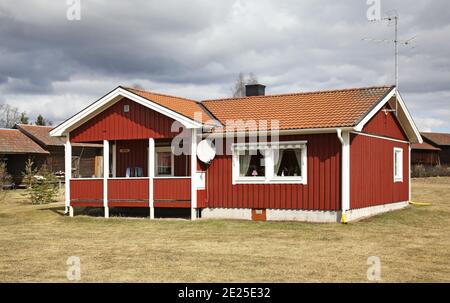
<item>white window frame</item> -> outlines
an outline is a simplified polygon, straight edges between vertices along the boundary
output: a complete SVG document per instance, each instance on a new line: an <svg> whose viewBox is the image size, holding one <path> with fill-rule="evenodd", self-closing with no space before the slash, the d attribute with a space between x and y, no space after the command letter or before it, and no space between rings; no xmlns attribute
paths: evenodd
<svg viewBox="0 0 450 303"><path fill-rule="evenodd" d="M397 182L403 182L403 148L395 147L394 146L393 155L394 155L393 162L393 167L394 183ZM396 164L398 165L397 170L397 175L396 172ZM397 161L397 157L399 157L399 161Z"/></svg>
<svg viewBox="0 0 450 303"><path fill-rule="evenodd" d="M281 142L259 143L238 143L232 144L232 185L241 184L307 184L307 141L279 141ZM274 172L274 149L296 149L298 148L302 149L300 166L301 172L301 176L276 176ZM263 151L265 168L265 176L259 177L244 177L240 176L239 157L239 151L254 150L256 149Z"/></svg>
<svg viewBox="0 0 450 303"><path fill-rule="evenodd" d="M155 162L154 160L155 165L154 169L155 177L173 177L174 175L174 155L170 146L164 146L162 147L155 147ZM166 175L164 174L158 174L158 163L157 161L158 153L162 153L163 152L170 152L171 154L171 173Z"/></svg>

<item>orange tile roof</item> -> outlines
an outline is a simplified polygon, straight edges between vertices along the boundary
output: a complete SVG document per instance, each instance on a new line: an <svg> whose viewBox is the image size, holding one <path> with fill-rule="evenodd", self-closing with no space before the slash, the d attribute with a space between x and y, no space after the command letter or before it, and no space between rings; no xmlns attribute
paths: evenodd
<svg viewBox="0 0 450 303"><path fill-rule="evenodd" d="M321 128L354 126L377 104L394 88L392 87L378 87L360 88L288 94L234 98L228 99L206 100L201 103L225 126L227 120L242 120L246 121L251 120L265 120L270 122L272 120L278 120L280 129L300 129Z"/></svg>
<svg viewBox="0 0 450 303"><path fill-rule="evenodd" d="M422 142L424 143L416 143L412 144L412 149L415 150L423 150L436 151L440 151L441 149L434 146L426 142Z"/></svg>
<svg viewBox="0 0 450 303"><path fill-rule="evenodd" d="M53 129L53 126L42 126L23 124L17 124L16 127L18 129L28 136L42 145L49 146L63 146L65 141L63 137L54 137L50 136L49 132Z"/></svg>
<svg viewBox="0 0 450 303"><path fill-rule="evenodd" d="M421 135L426 139L427 139L436 145L441 146L450 146L450 134L446 133L436 133L426 132L422 132Z"/></svg>
<svg viewBox="0 0 450 303"><path fill-rule="evenodd" d="M49 153L45 150L30 138L24 134L20 130L14 129L0 129L0 154L19 154L28 153L45 154Z"/></svg>
<svg viewBox="0 0 450 303"><path fill-rule="evenodd" d="M208 113L204 109L201 103L194 100L178 97L161 94L142 90L134 88L122 87L122 88L127 90L146 99L180 114L190 119L198 122L207 124L211 119Z"/></svg>

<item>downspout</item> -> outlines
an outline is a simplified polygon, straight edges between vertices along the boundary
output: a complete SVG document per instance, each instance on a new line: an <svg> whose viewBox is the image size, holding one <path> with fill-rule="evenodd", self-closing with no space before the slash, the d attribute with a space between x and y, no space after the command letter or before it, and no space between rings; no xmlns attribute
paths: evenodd
<svg viewBox="0 0 450 303"><path fill-rule="evenodd" d="M347 223L347 212L350 208L350 141L350 134L348 131L343 133L341 128L337 128L337 135L340 141L342 146L341 157L341 223Z"/></svg>

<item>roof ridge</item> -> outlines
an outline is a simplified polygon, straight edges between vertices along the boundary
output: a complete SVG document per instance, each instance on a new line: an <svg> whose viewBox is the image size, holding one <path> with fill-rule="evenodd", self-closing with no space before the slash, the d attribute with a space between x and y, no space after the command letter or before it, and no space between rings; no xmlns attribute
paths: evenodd
<svg viewBox="0 0 450 303"><path fill-rule="evenodd" d="M385 86L379 86L359 87L349 88L337 89L319 90L315 91L299 92L288 93L276 94L260 96L252 96L234 97L228 98L210 99L202 100L201 102L225 101L230 100L234 100L257 99L263 99L269 97L278 97L295 96L299 95L320 94L337 92L352 91L362 90L377 89L390 89L396 86L393 85L389 86L387 85Z"/></svg>
<svg viewBox="0 0 450 303"><path fill-rule="evenodd" d="M419 132L422 134L435 134L446 135L450 135L450 133L440 132Z"/></svg>
<svg viewBox="0 0 450 303"><path fill-rule="evenodd" d="M196 100L183 97L176 96L167 94L159 93L143 89L121 86L123 88L127 90L133 90L141 92L146 93L152 94L160 96L167 97L175 98L187 101L198 103L200 103L200 102Z"/></svg>
<svg viewBox="0 0 450 303"><path fill-rule="evenodd" d="M15 125L20 126L27 126L36 127L40 127L53 128L53 126L49 125L40 125L30 124L18 123Z"/></svg>

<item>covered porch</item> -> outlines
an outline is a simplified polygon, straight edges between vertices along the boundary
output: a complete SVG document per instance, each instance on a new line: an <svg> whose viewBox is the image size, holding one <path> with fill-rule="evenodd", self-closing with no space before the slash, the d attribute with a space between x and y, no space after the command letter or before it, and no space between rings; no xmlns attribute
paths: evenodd
<svg viewBox="0 0 450 303"><path fill-rule="evenodd" d="M69 160L72 156L70 139L66 143L66 168L70 171L66 199L66 206L71 216L74 216L74 207L103 207L105 217L109 217L109 211L111 207L129 208L148 208L150 218L155 218L155 208L191 209L191 219L197 218L197 187L194 180L199 179L204 181L204 176L197 172L197 158L185 154L175 155L171 148L171 139L150 139L118 140L103 140L103 153L96 161L94 170L95 174L91 176L76 175L70 167ZM196 138L194 134L190 148L190 154L196 154ZM195 134L195 129L191 132Z"/></svg>

